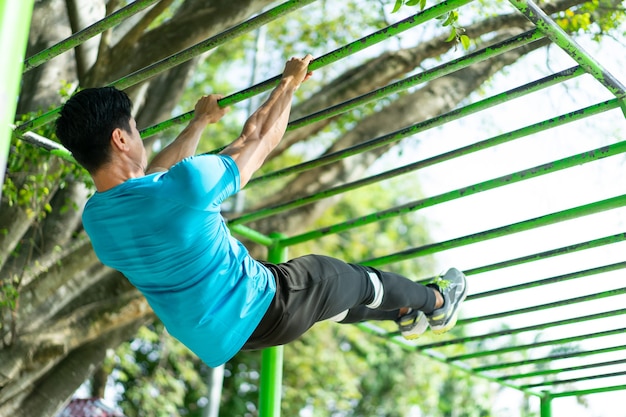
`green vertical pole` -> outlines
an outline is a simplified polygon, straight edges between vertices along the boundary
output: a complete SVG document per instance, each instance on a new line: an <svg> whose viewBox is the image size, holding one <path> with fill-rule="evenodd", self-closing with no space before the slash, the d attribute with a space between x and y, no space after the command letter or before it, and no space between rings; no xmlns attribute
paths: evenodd
<svg viewBox="0 0 626 417"><path fill-rule="evenodd" d="M551 417L551 413L552 409L551 406L552 398L549 392L544 392L542 396L539 398L541 398L540 407L540 416L543 417Z"/></svg>
<svg viewBox="0 0 626 417"><path fill-rule="evenodd" d="M259 417L280 417L283 362L283 346L277 346L263 350L262 355L259 401ZM280 239L285 237L279 234L271 234L270 236L274 239L274 243L269 247L268 262L277 263L285 262L287 257L287 249L280 243Z"/></svg>
<svg viewBox="0 0 626 417"><path fill-rule="evenodd" d="M7 161L12 130L10 126L14 121L18 95L20 87L21 75L33 8L34 0L0 0L0 50L3 56L3 62L0 66L0 178L4 178Z"/></svg>

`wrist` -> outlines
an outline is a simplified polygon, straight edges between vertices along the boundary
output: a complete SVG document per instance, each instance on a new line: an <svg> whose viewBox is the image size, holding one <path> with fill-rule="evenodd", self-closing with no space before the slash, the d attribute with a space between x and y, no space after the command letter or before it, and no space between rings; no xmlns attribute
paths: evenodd
<svg viewBox="0 0 626 417"><path fill-rule="evenodd" d="M203 127L209 124L210 123L215 123L210 116L211 115L203 114L194 114L194 117L191 119L190 124L197 125Z"/></svg>
<svg viewBox="0 0 626 417"><path fill-rule="evenodd" d="M299 82L298 84L293 76L289 76L287 77L283 77L280 82L279 87L281 87L287 91L285 92L290 92L292 93L296 91L299 86Z"/></svg>

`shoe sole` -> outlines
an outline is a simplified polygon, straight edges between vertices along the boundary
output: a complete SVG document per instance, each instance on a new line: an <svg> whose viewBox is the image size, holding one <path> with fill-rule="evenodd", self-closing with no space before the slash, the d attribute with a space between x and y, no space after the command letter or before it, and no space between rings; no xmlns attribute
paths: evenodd
<svg viewBox="0 0 626 417"><path fill-rule="evenodd" d="M417 322L413 328L409 331L401 332L403 337L408 340L414 340L420 337L427 329L429 324L428 320L424 314L420 313L417 318ZM406 326L412 323L408 321L406 322L401 322L400 325Z"/></svg>

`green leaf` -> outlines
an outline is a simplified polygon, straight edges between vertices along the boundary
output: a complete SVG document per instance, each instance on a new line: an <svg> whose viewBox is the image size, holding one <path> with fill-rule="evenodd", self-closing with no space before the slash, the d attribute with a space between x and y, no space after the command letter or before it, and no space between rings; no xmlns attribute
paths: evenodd
<svg viewBox="0 0 626 417"><path fill-rule="evenodd" d="M422 0L408 0L406 4L408 6L415 6L421 3Z"/></svg>
<svg viewBox="0 0 626 417"><path fill-rule="evenodd" d="M454 16L452 12L449 12L446 17L446 19L442 25L444 26L448 26L451 25L454 21Z"/></svg>
<svg viewBox="0 0 626 417"><path fill-rule="evenodd" d="M451 30L450 34L446 40L446 42L450 42L456 39L457 35L457 31L455 27L452 27Z"/></svg>
<svg viewBox="0 0 626 417"><path fill-rule="evenodd" d="M470 43L470 38L466 35L461 35L460 37L460 41L464 49L469 49Z"/></svg>
<svg viewBox="0 0 626 417"><path fill-rule="evenodd" d="M398 11L401 7L403 4L403 0L396 0L394 7L392 11L392 13L394 13Z"/></svg>

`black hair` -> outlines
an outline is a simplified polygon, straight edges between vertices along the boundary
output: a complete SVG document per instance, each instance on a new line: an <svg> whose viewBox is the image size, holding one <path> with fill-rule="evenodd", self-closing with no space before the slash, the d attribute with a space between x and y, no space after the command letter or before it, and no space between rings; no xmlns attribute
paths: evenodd
<svg viewBox="0 0 626 417"><path fill-rule="evenodd" d="M60 116L56 122L56 133L61 142L73 155L76 160L92 174L110 160L111 154L111 146L110 141L112 133L117 127L131 133L130 123L132 103L127 94L113 87L86 88L71 97L61 109Z"/></svg>

